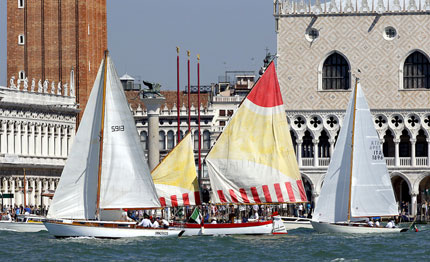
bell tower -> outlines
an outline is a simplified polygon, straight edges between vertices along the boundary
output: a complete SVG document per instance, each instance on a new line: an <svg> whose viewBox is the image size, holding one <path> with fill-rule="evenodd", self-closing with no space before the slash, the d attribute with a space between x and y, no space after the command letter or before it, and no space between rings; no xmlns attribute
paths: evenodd
<svg viewBox="0 0 430 262"><path fill-rule="evenodd" d="M36 1L22 0L7 0L7 76L9 80L13 76L17 79L34 79L43 81L47 80L57 82L70 82L70 71L74 70L74 79L77 101L80 105L81 115L87 102L103 53L107 48L107 41L106 0L40 0Z"/></svg>

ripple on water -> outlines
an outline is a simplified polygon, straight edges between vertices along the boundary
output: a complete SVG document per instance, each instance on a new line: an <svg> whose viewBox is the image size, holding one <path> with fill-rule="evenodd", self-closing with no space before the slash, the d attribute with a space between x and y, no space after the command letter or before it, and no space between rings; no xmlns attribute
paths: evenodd
<svg viewBox="0 0 430 262"><path fill-rule="evenodd" d="M319 234L311 230L292 230L288 235L266 236L232 236L210 237L189 237L164 239L158 238L141 238L112 240L104 239L82 238L56 239L46 232L32 233L21 233L6 231L0 231L0 261L8 261L17 257L26 261L63 261L67 260L80 261L115 261L122 260L145 261L235 261L334 261L428 261L430 254L430 226L420 225L418 233L412 232L401 234L370 235L351 235Z"/></svg>

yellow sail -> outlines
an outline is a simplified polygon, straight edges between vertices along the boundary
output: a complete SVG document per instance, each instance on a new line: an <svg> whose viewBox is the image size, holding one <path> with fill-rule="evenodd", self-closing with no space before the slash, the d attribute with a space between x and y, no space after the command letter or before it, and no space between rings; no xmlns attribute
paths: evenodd
<svg viewBox="0 0 430 262"><path fill-rule="evenodd" d="M307 201L293 147L282 98L275 70L274 64L271 63L264 74L259 80L238 109L206 158L212 193L212 201L216 203L267 203L302 202Z"/></svg>
<svg viewBox="0 0 430 262"><path fill-rule="evenodd" d="M189 132L183 139L163 160L152 172L152 177L162 206L172 207L179 206L200 205L200 199L194 155L191 135Z"/></svg>

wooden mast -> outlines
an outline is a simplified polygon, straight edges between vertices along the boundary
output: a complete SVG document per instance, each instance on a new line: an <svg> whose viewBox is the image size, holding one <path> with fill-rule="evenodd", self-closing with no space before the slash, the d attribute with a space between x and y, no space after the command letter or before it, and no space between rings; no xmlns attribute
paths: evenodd
<svg viewBox="0 0 430 262"><path fill-rule="evenodd" d="M101 119L100 141L99 160L98 174L97 193L97 197L96 218L100 220L100 186L101 180L102 164L103 148L104 128L105 108L106 88L107 68L107 64L108 50L105 51L104 65L103 86L102 110Z"/></svg>
<svg viewBox="0 0 430 262"><path fill-rule="evenodd" d="M354 145L354 135L355 127L356 109L357 89L358 78L356 78L356 80L354 92L354 99L353 104L354 102L353 113L353 120L352 133L351 152L350 178L349 185L349 191L348 210L348 223L350 222L351 214L351 197L352 179L353 165Z"/></svg>
<svg viewBox="0 0 430 262"><path fill-rule="evenodd" d="M25 209L27 205L26 196L26 172L24 167L23 170L23 184L24 190L23 188L24 200L24 207Z"/></svg>

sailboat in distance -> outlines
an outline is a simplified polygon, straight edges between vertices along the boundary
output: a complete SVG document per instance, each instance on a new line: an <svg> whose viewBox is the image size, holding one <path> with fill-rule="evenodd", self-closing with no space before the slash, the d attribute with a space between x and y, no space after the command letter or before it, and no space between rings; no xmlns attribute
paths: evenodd
<svg viewBox="0 0 430 262"><path fill-rule="evenodd" d="M129 108L128 102L112 61L106 50L105 56L101 64L76 136L47 216L49 220L44 223L49 232L56 237L89 237L112 238L147 236L177 236L182 234L180 230L172 229L150 229L137 226L135 222L120 221L125 208L133 210L140 209L161 208L154 184L144 157L143 149L140 143L134 120Z"/></svg>
<svg viewBox="0 0 430 262"><path fill-rule="evenodd" d="M389 233L406 231L405 229L397 228L371 227L366 224L353 222L371 217L390 217L398 215L397 206L390 178L384 157L382 152L379 138L373 123L373 119L358 78L350 99L343 124L321 190L314 212L311 224L317 232L354 233Z"/></svg>

